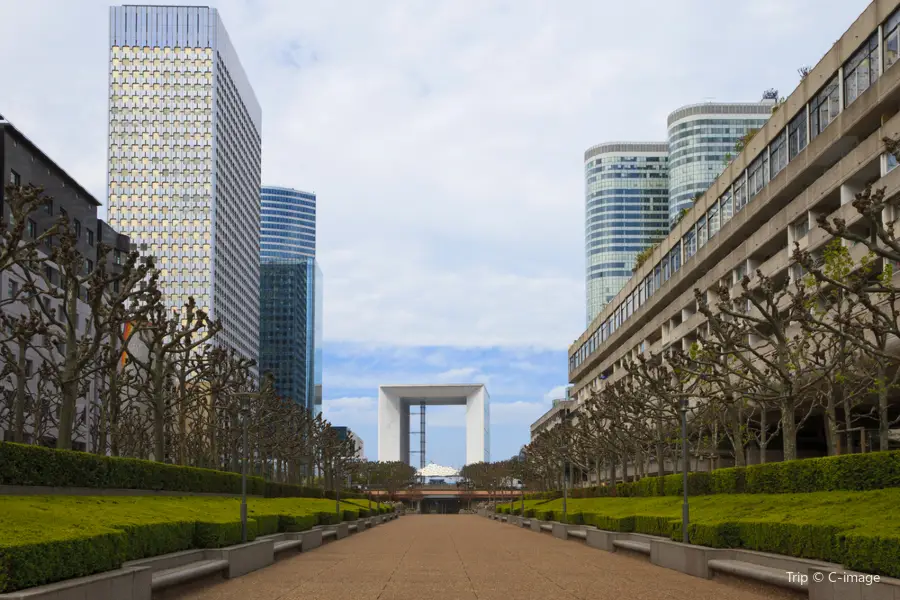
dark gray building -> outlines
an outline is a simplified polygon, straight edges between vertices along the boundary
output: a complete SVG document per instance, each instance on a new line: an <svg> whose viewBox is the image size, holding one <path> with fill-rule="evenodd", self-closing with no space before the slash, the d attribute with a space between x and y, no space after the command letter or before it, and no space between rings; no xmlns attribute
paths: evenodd
<svg viewBox="0 0 900 600"><path fill-rule="evenodd" d="M95 264L98 241L98 221L97 212L100 202L20 131L0 114L0 135L2 139L0 146L0 172L3 176L3 185L0 191L4 220L9 221L9 209L5 196L6 184L26 185L31 184L43 188L43 193L50 199L42 210L37 211L29 217L30 223L26 231L39 235L57 221L61 215L66 215L78 236L76 249L90 261L89 266Z"/></svg>
<svg viewBox="0 0 900 600"><path fill-rule="evenodd" d="M23 186L32 185L42 188L47 202L29 215L25 235L35 237L39 236L56 223L61 216L66 216L77 238L76 248L85 259L85 268L91 270L95 268L99 259L99 247L102 242L112 249L106 257L108 271L120 272L131 246L128 236L121 235L100 219L97 214L100 202L10 122L0 115L0 174L3 184L0 188L0 204L4 220L9 223L10 213L6 191L7 184ZM73 449L90 451L94 418L91 407L96 405L98 383L92 381L85 395L78 403ZM9 302L23 287L23 273L15 268L0 272L0 297L7 301L2 308L5 314L15 317L27 311L25 300ZM27 389L29 394L35 394L38 384L36 374L43 358L33 349L27 349L26 356ZM87 305L78 299L76 309L79 335L84 333L90 311ZM40 430L40 444L55 445L56 431L53 427ZM53 284L59 284L59 272L48 263L45 274ZM0 439L12 439L4 422L0 422ZM52 239L41 249L48 254L56 239ZM33 430L27 434L27 441L31 441ZM0 386L8 386L8 381L0 381Z"/></svg>

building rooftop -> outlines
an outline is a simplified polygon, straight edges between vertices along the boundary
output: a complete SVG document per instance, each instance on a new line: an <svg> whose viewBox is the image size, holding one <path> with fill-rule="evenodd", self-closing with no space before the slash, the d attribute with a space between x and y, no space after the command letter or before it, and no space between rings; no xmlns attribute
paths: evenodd
<svg viewBox="0 0 900 600"><path fill-rule="evenodd" d="M101 203L74 178L57 163L42 151L39 146L30 140L21 130L16 127L0 113L0 129L7 131L20 143L27 145L31 151L39 156L47 163L53 166L65 180L67 185L71 185L74 188L90 202L95 206L101 206Z"/></svg>

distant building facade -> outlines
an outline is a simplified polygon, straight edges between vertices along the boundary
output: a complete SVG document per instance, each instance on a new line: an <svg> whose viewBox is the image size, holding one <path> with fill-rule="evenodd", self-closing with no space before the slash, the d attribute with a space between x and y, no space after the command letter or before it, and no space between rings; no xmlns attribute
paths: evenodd
<svg viewBox="0 0 900 600"><path fill-rule="evenodd" d="M130 238L117 232L96 216L100 202L9 121L0 115L0 202L4 222L10 222L11 211L5 189L7 185L41 187L47 202L27 217L24 233L25 240L39 238L62 217L68 218L70 230L75 236L75 249L83 258L84 272L93 272L103 259L108 273L119 273L131 249ZM0 271L0 296L3 314L11 318L25 316L40 302L57 315L70 313L70 306L65 304L60 293L31 295L26 294L24 272L17 268ZM29 406L39 397L47 398L54 390L39 375L45 356L62 362L61 348L44 348L41 354L33 347L38 341L30 340L24 354L24 372L13 371L0 385L4 394L10 394L18 385L21 376ZM96 408L99 404L100 382L98 376L89 381L85 394L78 399L73 430L72 449L96 452L97 430ZM54 447L57 441L58 431L53 419L47 418L34 423L34 411L28 410L25 424L25 442ZM49 291L61 285L62 277L57 264L47 262L42 273L34 277L39 288ZM91 312L84 295L75 301L75 328L77 337L87 336ZM0 424L0 439L11 442L14 438L12 422L4 419ZM59 243L55 235L37 249L40 254L47 258ZM9 348L18 359L20 347L11 341ZM109 248L108 254L102 255L101 244ZM48 404L48 411L59 410Z"/></svg>
<svg viewBox="0 0 900 600"><path fill-rule="evenodd" d="M272 373L277 393L305 407L315 416L322 412L322 274L314 258L308 258L262 263L261 268L260 309L261 318L260 341L260 373Z"/></svg>
<svg viewBox="0 0 900 600"><path fill-rule="evenodd" d="M260 316L260 372L273 374L277 393L304 406L314 415L321 414L322 398L322 372L323 276L315 257L316 247L316 195L285 187L265 185L260 189L262 202L260 235L261 245Z"/></svg>
<svg viewBox="0 0 900 600"><path fill-rule="evenodd" d="M668 117L669 223L674 225L683 210L692 206L695 197L704 193L725 169L731 159L740 153L734 146L749 132L761 129L771 115L776 100L757 103L707 103L684 106L672 112Z"/></svg>
<svg viewBox="0 0 900 600"><path fill-rule="evenodd" d="M353 458L359 460L365 460L364 442L360 436L359 436L348 427L344 426L335 426L334 428L338 435L338 438L343 441L348 439L353 442L354 448Z"/></svg>
<svg viewBox="0 0 900 600"><path fill-rule="evenodd" d="M223 324L215 342L232 348L245 357L259 361L259 239L262 111L217 10L209 7L127 5L110 7L110 23L108 183L110 225L131 236L141 252L155 256L161 271L160 286L168 305L178 309L192 296L199 308Z"/></svg>
<svg viewBox="0 0 900 600"><path fill-rule="evenodd" d="M261 190L261 227L260 242L261 262L280 261L316 256L316 194L291 188L272 186L263 186Z"/></svg>
<svg viewBox="0 0 900 600"><path fill-rule="evenodd" d="M636 257L641 251L664 237L668 231L668 146L661 142L609 142L590 147L585 153L585 235L587 324L594 318L632 276Z"/></svg>

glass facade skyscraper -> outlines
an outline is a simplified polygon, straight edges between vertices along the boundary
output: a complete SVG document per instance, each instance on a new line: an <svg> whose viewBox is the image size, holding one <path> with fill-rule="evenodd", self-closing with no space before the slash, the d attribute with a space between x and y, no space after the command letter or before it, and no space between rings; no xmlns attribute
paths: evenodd
<svg viewBox="0 0 900 600"><path fill-rule="evenodd" d="M261 108L216 9L205 7L148 6L125 5L110 8L110 37L108 183L110 225L131 237L141 251L156 256L161 270L160 286L167 302L179 309L190 295L213 318L221 321L223 328L217 339L248 358L259 360L259 239L261 151Z"/></svg>
<svg viewBox="0 0 900 600"><path fill-rule="evenodd" d="M283 187L264 186L261 191L261 231L260 244L262 261L309 257L315 257L316 241L316 194Z"/></svg>
<svg viewBox="0 0 900 600"><path fill-rule="evenodd" d="M314 416L321 413L322 399L322 273L313 257L263 262L261 268L260 305L261 309L260 354L260 373L272 373L277 393L306 407Z"/></svg>
<svg viewBox="0 0 900 600"><path fill-rule="evenodd" d="M611 142L594 146L585 151L585 190L586 208L585 215L587 323L591 322L607 303L611 301L633 274L636 255L668 234L668 146L662 142Z"/></svg>
<svg viewBox="0 0 900 600"><path fill-rule="evenodd" d="M322 364L323 288L322 273L315 259L316 243L316 194L275 186L262 186L261 191L260 251L261 261L260 306L261 340L260 371L272 373L277 393L306 407L316 416L322 411Z"/></svg>
<svg viewBox="0 0 900 600"><path fill-rule="evenodd" d="M707 103L684 106L671 113L668 118L669 187L670 191L669 208L669 221L671 226L677 221L682 210L691 206L696 195L704 193L723 171L732 157L738 154L735 150L736 143L751 130L760 129L772 114L774 101L765 101L758 103Z"/></svg>

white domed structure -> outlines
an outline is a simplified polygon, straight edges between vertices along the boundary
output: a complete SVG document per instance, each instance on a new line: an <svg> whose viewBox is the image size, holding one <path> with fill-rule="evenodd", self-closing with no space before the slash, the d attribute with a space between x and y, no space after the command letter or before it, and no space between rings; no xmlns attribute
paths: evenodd
<svg viewBox="0 0 900 600"><path fill-rule="evenodd" d="M430 477L459 477L459 471L451 467L442 466L434 463L430 463L425 467L417 470L416 476L425 478Z"/></svg>

